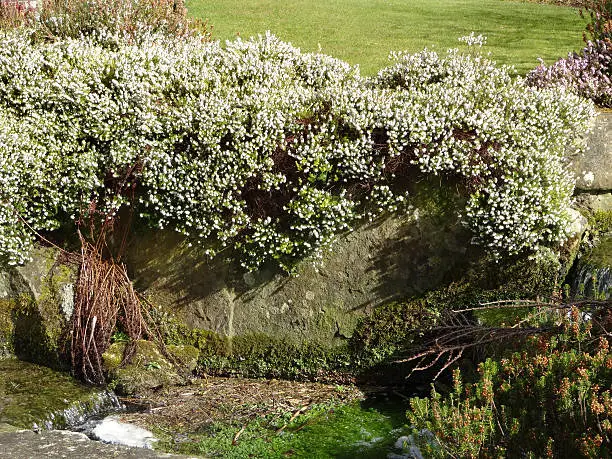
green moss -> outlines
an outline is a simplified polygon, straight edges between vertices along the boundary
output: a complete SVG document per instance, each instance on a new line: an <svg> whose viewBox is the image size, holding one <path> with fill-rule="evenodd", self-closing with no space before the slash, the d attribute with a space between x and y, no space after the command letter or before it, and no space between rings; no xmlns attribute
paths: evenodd
<svg viewBox="0 0 612 459"><path fill-rule="evenodd" d="M13 299L0 299L0 357L14 353L14 331L13 312L16 307L16 301Z"/></svg>
<svg viewBox="0 0 612 459"><path fill-rule="evenodd" d="M34 422L42 426L53 419L54 427L62 428L68 420L61 418L63 410L83 404L94 403L99 392L79 383L67 374L12 358L0 359L0 424L5 423L24 428L31 428Z"/></svg>
<svg viewBox="0 0 612 459"><path fill-rule="evenodd" d="M467 194L465 191L459 191L463 188L459 181L450 177L433 177L414 171L417 175L416 179L407 185L410 206L411 205L418 209L420 214L425 215L435 224L442 226L457 219L457 215L458 209L464 208Z"/></svg>
<svg viewBox="0 0 612 459"><path fill-rule="evenodd" d="M154 432L163 440L156 447L168 452L209 457L240 458L336 458L341 457L378 458L387 456L398 437L402 434L405 421L404 411L401 404L395 404L392 411L386 406L377 409L357 403L345 405L333 403L326 405L317 405L305 413L294 416L290 411L281 415L257 418L245 425L238 423L213 423L204 430L197 432L183 432L176 436L183 441L177 441L165 430L158 429ZM238 431L242 432L239 438L235 438Z"/></svg>
<svg viewBox="0 0 612 459"><path fill-rule="evenodd" d="M508 299L546 297L551 295L555 287L559 270L559 260L551 253L546 253L534 261L526 257L500 262L484 259L473 265L460 276L459 280L443 288L426 293L423 297L383 305L377 308L369 315L357 320L357 325L346 332L347 339L337 346L320 345L315 342L300 342L272 337L262 334L240 335L229 338L206 330L188 328L165 313L159 321L165 341L171 344L187 344L199 349L199 365L202 370L215 374L302 379L338 378L365 373L415 343L424 331L435 324L440 313L446 309L472 306L481 302ZM497 317L496 321L504 319Z"/></svg>
<svg viewBox="0 0 612 459"><path fill-rule="evenodd" d="M550 297L557 285L557 279L560 265L558 259L551 253L545 253L534 261L525 256L500 263L484 259L472 266L456 281L447 286L426 293L423 297L383 305L361 320L350 342L352 354L360 367L367 368L380 364L399 353L404 353L417 343L423 332L436 324L441 314L446 310L464 308L491 301L545 297ZM525 313L527 310L496 310L477 314L477 318L493 325L508 322Z"/></svg>
<svg viewBox="0 0 612 459"><path fill-rule="evenodd" d="M66 352L69 348L68 343L67 322L60 316L59 312L51 313L51 303L48 299L38 302L25 295L18 299L17 306L13 310L14 336L14 352L21 359L59 369L68 369Z"/></svg>
<svg viewBox="0 0 612 459"><path fill-rule="evenodd" d="M599 233L612 232L612 211L605 211L599 210L594 212L588 216L589 227L590 227L592 232Z"/></svg>
<svg viewBox="0 0 612 459"><path fill-rule="evenodd" d="M113 343L103 355L103 360L107 373L112 385L119 394L132 395L150 389L166 385L180 383L181 379L172 363L168 361L153 342L142 340L136 342L135 352L129 363L123 366L121 365L126 343Z"/></svg>
<svg viewBox="0 0 612 459"><path fill-rule="evenodd" d="M200 352L196 347L189 345L168 345L166 348L168 352L172 357L178 365L190 371L194 371L197 365L198 360Z"/></svg>
<svg viewBox="0 0 612 459"><path fill-rule="evenodd" d="M71 311L62 311L62 306L72 302L72 288L65 288L72 285L73 271L67 266L56 264L53 257L46 253L38 254L32 266L22 268L18 275L23 284L21 291L25 292L0 305L0 341L6 342L5 347L22 359L59 369L69 368L67 354L69 347L69 319ZM38 291L36 297L32 290ZM31 289L28 283L32 284Z"/></svg>
<svg viewBox="0 0 612 459"><path fill-rule="evenodd" d="M114 343L103 353L102 358L104 367L107 371L111 372L119 368L122 362L125 345L124 343Z"/></svg>
<svg viewBox="0 0 612 459"><path fill-rule="evenodd" d="M420 299L412 301L392 303L378 308L370 315L360 321L350 342L351 350L360 366L367 367L378 364L413 342L418 336L420 330L424 330L431 326L435 323L436 311L429 308L426 300Z"/></svg>
<svg viewBox="0 0 612 459"><path fill-rule="evenodd" d="M200 362L205 369L231 374L239 374L251 377L267 377L297 379L314 379L332 377L334 373L346 372L351 366L352 360L346 344L331 348L310 342L296 342L285 339L272 338L266 335L253 334L233 337L230 341L232 351L224 356L214 355L201 355Z"/></svg>
<svg viewBox="0 0 612 459"><path fill-rule="evenodd" d="M597 268L601 268L612 267L612 236L608 236L601 239L601 240L592 250L588 255L585 261L588 265Z"/></svg>
<svg viewBox="0 0 612 459"><path fill-rule="evenodd" d="M199 351L198 366L204 371L215 374L238 375L253 377L280 377L298 379L315 379L328 376L332 373L346 373L354 362L351 356L346 342L336 347L328 347L312 342L298 342L287 339L275 338L262 334L240 335L229 338L207 330L189 328L165 313L158 324L169 350L175 345L191 345Z"/></svg>
<svg viewBox="0 0 612 459"><path fill-rule="evenodd" d="M112 344L103 355L103 364L112 386L121 394L130 395L161 386L185 382L183 378L195 369L199 353L198 349L188 345L168 345L166 349L169 360L154 342L143 340L137 340L135 352L128 364L122 365L123 357L126 343L120 342Z"/></svg>

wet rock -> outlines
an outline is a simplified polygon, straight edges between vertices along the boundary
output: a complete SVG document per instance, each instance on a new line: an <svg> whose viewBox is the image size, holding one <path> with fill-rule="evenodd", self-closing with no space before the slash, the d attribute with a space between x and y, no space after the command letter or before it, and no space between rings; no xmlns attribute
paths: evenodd
<svg viewBox="0 0 612 459"><path fill-rule="evenodd" d="M612 298L612 234L608 233L599 239L591 250L584 254L577 263L572 281L572 289L575 296L602 299Z"/></svg>
<svg viewBox="0 0 612 459"><path fill-rule="evenodd" d="M44 458L51 459L55 458L74 459L100 459L113 458L136 459L186 457L160 453L151 450L139 448L133 448L119 445L105 444L91 440L84 434L75 432L54 430L37 433L32 431L0 432L0 456L4 459Z"/></svg>
<svg viewBox="0 0 612 459"><path fill-rule="evenodd" d="M0 355L14 354L22 359L56 368L67 368L67 360L64 352L68 338L67 327L73 307L74 290L73 286L75 274L73 267L60 263L60 253L52 248L38 247L31 252L32 260L23 266L0 271Z"/></svg>
<svg viewBox="0 0 612 459"><path fill-rule="evenodd" d="M82 385L67 374L15 359L0 359L0 426L12 425L24 428L54 429L71 427L84 421L85 417L107 412L121 406L114 394L98 389Z"/></svg>

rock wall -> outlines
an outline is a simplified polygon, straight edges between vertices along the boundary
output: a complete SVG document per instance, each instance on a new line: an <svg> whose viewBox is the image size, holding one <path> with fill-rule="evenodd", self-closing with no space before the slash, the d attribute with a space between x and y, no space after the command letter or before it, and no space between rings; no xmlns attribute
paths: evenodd
<svg viewBox="0 0 612 459"><path fill-rule="evenodd" d="M67 338L67 324L72 312L74 301L74 268L60 262L60 254L54 249L39 246L32 253L32 261L21 267L0 272L0 355L13 353L26 360L51 366L59 367L63 366L64 343Z"/></svg>
<svg viewBox="0 0 612 459"><path fill-rule="evenodd" d="M470 237L459 221L457 210L462 208L462 198L452 187L441 187L439 183L425 182L413 193L412 208L403 216L391 216L364 226L339 238L319 265L307 261L302 264L297 275L291 277L269 268L251 273L223 260L210 261L178 235L165 232L139 234L129 253L128 264L137 288L145 293L153 302L175 313L189 326L213 331L224 336L260 334L302 342L315 342L329 346L349 338L359 317L383 302L418 295L451 280L465 266Z"/></svg>
<svg viewBox="0 0 612 459"><path fill-rule="evenodd" d="M570 163L576 178L576 207L591 220L588 230L584 236L578 258L568 280L575 295L596 296L600 298L612 298L612 112L601 112L594 123L593 131L588 140L588 149L580 154L570 155Z"/></svg>
<svg viewBox="0 0 612 459"><path fill-rule="evenodd" d="M458 212L463 208L464 199L455 186L438 178L413 182L409 187L409 211L373 222L339 238L319 264L303 262L296 276L289 277L271 268L249 273L221 257L211 261L196 247L191 247L179 234L163 231L137 230L133 235L127 258L128 269L137 289L163 310L172 313L187 327L209 331L221 337L256 335L300 343L313 343L327 347L346 343L360 318L382 304L401 298L416 297L457 280L486 254L470 243L471 236L462 226ZM0 272L0 352L17 352L34 361L49 360L49 354L58 355L67 319L71 314L74 270L58 262L58 252L47 248L38 248L33 255L34 261L21 268ZM595 128L588 141L589 149L581 154L568 154L568 159L577 178L577 207L587 217L596 213L612 212L612 113L602 113L595 122ZM561 277L569 270L575 254L586 260L586 250L578 251L585 219L576 215L577 234L566 252ZM609 273L609 257L597 256L605 265L596 268Z"/></svg>
<svg viewBox="0 0 612 459"><path fill-rule="evenodd" d="M567 154L570 162L570 166L574 173L576 178L576 194L582 194L603 195L612 193L612 112L600 112L593 123L593 128L587 140L587 147L585 151L578 154L574 153Z"/></svg>

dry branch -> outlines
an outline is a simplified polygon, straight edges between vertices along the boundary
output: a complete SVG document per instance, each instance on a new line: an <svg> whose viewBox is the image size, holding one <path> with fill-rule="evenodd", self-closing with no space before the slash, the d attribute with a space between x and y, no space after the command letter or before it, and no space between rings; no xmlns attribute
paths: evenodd
<svg viewBox="0 0 612 459"><path fill-rule="evenodd" d="M461 358L465 351L502 342L519 340L534 335L561 331L560 325L528 325L540 317L567 314L572 307L589 314L589 318L602 334L610 336L604 323L598 319L612 310L612 300L590 300L586 299L564 303L552 301L547 302L528 300L516 300L482 303L476 307L448 311L443 317L440 325L432 328L426 333L429 337L423 344L405 357L397 359L395 363L417 362L407 377L409 377L415 372L439 368L434 380ZM474 311L498 309L512 309L523 308L532 310L525 317L512 326L491 327L479 324L468 314Z"/></svg>

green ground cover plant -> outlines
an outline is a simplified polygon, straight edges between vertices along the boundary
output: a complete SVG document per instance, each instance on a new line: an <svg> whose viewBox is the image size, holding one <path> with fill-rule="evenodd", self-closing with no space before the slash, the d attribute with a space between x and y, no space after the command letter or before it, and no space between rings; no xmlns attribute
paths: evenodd
<svg viewBox="0 0 612 459"><path fill-rule="evenodd" d="M259 417L249 422L212 423L200 431L185 433L181 442L173 441L164 430L157 432L162 440L158 447L164 451L189 455L196 454L208 457L241 458L283 458L288 457L322 459L359 457L365 459L374 459L386 456L395 440L394 435L389 434L394 428L395 436L399 436L402 431L403 421L396 411L390 416L375 409L361 407L359 403L346 404L336 403L311 406L305 413L292 416L291 412L276 416Z"/></svg>
<svg viewBox="0 0 612 459"><path fill-rule="evenodd" d="M354 64L360 64L363 74L372 75L388 64L387 57L390 51L406 50L415 53L426 47L443 53L448 48L456 47L456 38L474 31L487 36L492 58L500 63L515 66L520 73L526 73L538 64L538 57L549 63L581 47L580 38L585 25L575 8L500 0L313 0L307 3L297 0L279 1L237 0L188 0L187 5L190 16L209 20L214 25L213 38L223 40L236 38L236 33L245 38L270 30L279 37L306 51L321 51Z"/></svg>

